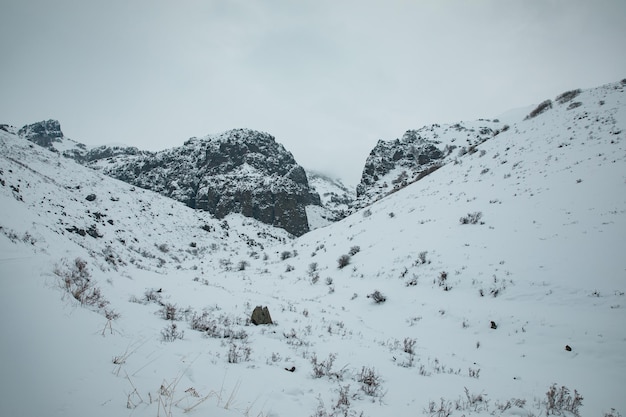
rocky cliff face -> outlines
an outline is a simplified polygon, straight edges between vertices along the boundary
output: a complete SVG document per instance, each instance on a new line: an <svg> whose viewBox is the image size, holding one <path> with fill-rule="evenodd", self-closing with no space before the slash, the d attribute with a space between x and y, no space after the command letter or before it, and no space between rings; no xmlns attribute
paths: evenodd
<svg viewBox="0 0 626 417"><path fill-rule="evenodd" d="M64 136L60 127L60 123L56 120L48 120L24 126L18 131L18 135L22 138L30 141L47 148L53 148L53 144L61 142Z"/></svg>
<svg viewBox="0 0 626 417"><path fill-rule="evenodd" d="M483 120L473 122L467 122L450 125L443 125L435 124L423 127L417 130L408 130L401 138L390 141L379 141L366 160L360 183L356 186L357 198L353 205L353 209L361 208L424 177L455 158L467 152L474 152L478 145L498 134L503 126L498 120Z"/></svg>
<svg viewBox="0 0 626 417"><path fill-rule="evenodd" d="M89 166L102 169L106 174L132 184L155 191L185 203L190 207L209 211L221 219L230 213L238 213L284 229L297 236L306 233L309 229L305 207L309 205L320 205L320 197L310 189L305 171L296 162L291 154L269 134L246 129L236 129L217 135L189 139L183 146L155 153L124 154L90 161Z"/></svg>

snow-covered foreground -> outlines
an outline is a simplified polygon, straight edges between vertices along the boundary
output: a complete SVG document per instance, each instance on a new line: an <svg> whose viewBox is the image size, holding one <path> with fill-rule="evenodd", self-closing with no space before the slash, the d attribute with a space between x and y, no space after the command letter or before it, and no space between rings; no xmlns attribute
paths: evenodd
<svg viewBox="0 0 626 417"><path fill-rule="evenodd" d="M0 273L2 416L179 416L300 416L353 415L378 416L544 415L549 411L591 416L616 415L626 412L626 258L626 108L622 83L582 92L575 100L582 104L567 111L569 103L560 104L530 120L512 122L509 129L430 175L342 221L292 240L282 231L236 215L221 221L158 195L108 178L18 138L9 131L0 131ZM248 321L255 306L268 306L275 324L254 326ZM556 384L555 404L546 394ZM83 299L83 306L67 290Z"/></svg>

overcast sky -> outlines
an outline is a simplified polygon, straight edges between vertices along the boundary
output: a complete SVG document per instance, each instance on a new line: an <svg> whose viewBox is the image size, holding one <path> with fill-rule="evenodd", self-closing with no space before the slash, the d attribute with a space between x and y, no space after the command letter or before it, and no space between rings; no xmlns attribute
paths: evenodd
<svg viewBox="0 0 626 417"><path fill-rule="evenodd" d="M182 0L176 1L154 0L0 0L0 122L20 126L49 118L58 119L66 136L88 144L123 143L154 151L181 145L188 138L243 127L269 132L289 150L303 167L337 175L352 185L358 182L365 159L378 139L391 140L423 125L494 117L510 109L535 104L569 89L593 87L626 78L626 0Z"/></svg>

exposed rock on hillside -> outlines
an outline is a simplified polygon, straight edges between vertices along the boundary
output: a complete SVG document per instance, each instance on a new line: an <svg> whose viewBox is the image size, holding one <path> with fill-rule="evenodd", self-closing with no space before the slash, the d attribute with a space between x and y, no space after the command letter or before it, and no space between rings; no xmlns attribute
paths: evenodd
<svg viewBox="0 0 626 417"><path fill-rule="evenodd" d="M18 135L23 138L35 143L43 147L52 148L54 142L61 142L64 136L61 130L59 122L56 120L48 120L24 126L18 131Z"/></svg>
<svg viewBox="0 0 626 417"><path fill-rule="evenodd" d="M183 146L154 153L126 154L113 158L95 160L89 166L102 168L106 174L135 185L155 191L185 203L190 207L209 211L217 217L222 218L231 213L238 213L284 229L298 237L309 230L305 206L310 205L320 205L319 195L310 190L305 170L298 165L291 154L269 134L246 129L236 129L217 135L189 139Z"/></svg>
<svg viewBox="0 0 626 417"><path fill-rule="evenodd" d="M498 133L501 126L498 120L480 120L476 122L460 123L452 125L443 125L435 124L415 130L409 130L399 139L388 141L380 140L371 152L366 161L360 182L356 188L357 198L353 208L360 208L366 206L390 193L398 190L432 172L442 165L450 161L454 157L453 152L459 146L459 155L475 151L477 146Z"/></svg>

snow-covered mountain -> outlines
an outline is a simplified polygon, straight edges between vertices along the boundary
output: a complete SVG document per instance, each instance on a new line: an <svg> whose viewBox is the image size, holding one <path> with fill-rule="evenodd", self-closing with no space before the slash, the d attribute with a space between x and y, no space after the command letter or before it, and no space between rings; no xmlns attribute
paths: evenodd
<svg viewBox="0 0 626 417"><path fill-rule="evenodd" d="M561 96L517 119L505 121L510 127L461 154L457 149L440 168L343 219L295 238L282 230L234 213L221 220L161 195L118 181L25 140L11 126L0 126L0 284L3 344L1 415L96 416L360 416L564 415L617 416L626 412L626 327L626 261L621 253L626 245L626 80L579 92L567 102ZM256 306L267 306L274 324L253 325L250 318Z"/></svg>
<svg viewBox="0 0 626 417"><path fill-rule="evenodd" d="M315 213L332 213L332 208L320 208L320 196L310 189L305 171L296 162L292 155L269 134L246 129L236 129L216 135L189 139L182 146L158 152L141 151L134 147L116 146L102 146L90 148L63 135L58 120L48 120L25 126L18 131L19 136L37 144L95 169L101 170L110 176L143 188L155 191L184 203L193 208L209 211L220 219L231 213L238 213L284 229L297 236L307 232L310 228L306 210L307 206L316 206L320 209L308 208Z"/></svg>
<svg viewBox="0 0 626 417"><path fill-rule="evenodd" d="M356 196L355 191L345 185L341 180L332 178L319 172L307 171L307 175L310 187L320 196L321 201L321 205L317 206L311 205L307 207L307 211L309 222L311 229L315 229L326 226L333 222L340 220L346 217L351 210Z"/></svg>

